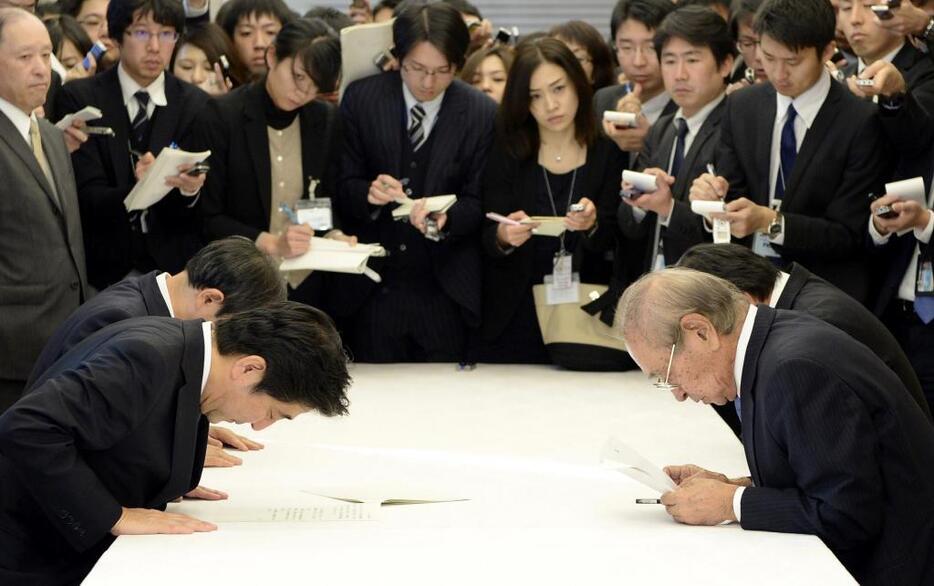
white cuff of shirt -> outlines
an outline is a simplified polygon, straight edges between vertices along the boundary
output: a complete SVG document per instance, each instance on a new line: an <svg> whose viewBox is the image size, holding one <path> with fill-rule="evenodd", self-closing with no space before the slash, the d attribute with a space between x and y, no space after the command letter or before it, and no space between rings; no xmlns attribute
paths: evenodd
<svg viewBox="0 0 934 586"><path fill-rule="evenodd" d="M208 13L210 9L210 1L206 2L203 8L196 9L192 9L189 4L189 0L182 0L185 17L188 18L194 18L202 16Z"/></svg>
<svg viewBox="0 0 934 586"><path fill-rule="evenodd" d="M741 501L742 495L746 487L740 486L735 490L733 497L733 510L735 518L737 523L741 522Z"/></svg>
<svg viewBox="0 0 934 586"><path fill-rule="evenodd" d="M889 240L892 234L883 235L879 233L874 224L871 214L869 220L869 225L868 230L873 242L876 246L880 246L886 244Z"/></svg>
<svg viewBox="0 0 934 586"><path fill-rule="evenodd" d="M641 223L647 215L646 211L640 208L636 207L632 207L633 217L637 223Z"/></svg>
<svg viewBox="0 0 934 586"><path fill-rule="evenodd" d="M920 230L916 228L914 231L915 238L920 242L925 244L929 243L934 232L934 212L928 211L928 221L926 226Z"/></svg>
<svg viewBox="0 0 934 586"><path fill-rule="evenodd" d="M668 213L663 220L659 215L659 224L662 226L667 228L669 224L673 212L674 206L674 199L672 199L669 206Z"/></svg>

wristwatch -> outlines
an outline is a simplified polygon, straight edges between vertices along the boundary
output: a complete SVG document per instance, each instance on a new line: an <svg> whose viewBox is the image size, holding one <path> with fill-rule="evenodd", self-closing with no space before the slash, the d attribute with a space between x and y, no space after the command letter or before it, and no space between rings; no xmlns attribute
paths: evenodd
<svg viewBox="0 0 934 586"><path fill-rule="evenodd" d="M931 18L927 25L923 31L921 37L926 43L934 43L934 18Z"/></svg>
<svg viewBox="0 0 934 586"><path fill-rule="evenodd" d="M782 234L783 226L782 216L781 212L776 210L776 214L774 218L769 225L767 233L769 239L773 240L777 238Z"/></svg>

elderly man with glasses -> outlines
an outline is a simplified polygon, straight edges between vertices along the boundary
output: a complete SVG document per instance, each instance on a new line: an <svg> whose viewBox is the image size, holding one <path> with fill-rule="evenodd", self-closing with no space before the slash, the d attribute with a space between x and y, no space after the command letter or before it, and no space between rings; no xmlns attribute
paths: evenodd
<svg viewBox="0 0 934 586"><path fill-rule="evenodd" d="M677 398L717 404L734 403L743 421L743 441L751 477L734 479L692 465L667 467L666 471L679 486L661 497L667 511L681 523L706 525L737 521L744 529L818 535L860 583L930 584L934 578L934 483L929 467L934 458L934 429L895 374L867 348L837 329L805 314L751 305L736 287L717 277L688 269L669 269L644 276L623 294L617 315L619 329L633 358L643 371L659 377L655 387L669 391Z"/></svg>

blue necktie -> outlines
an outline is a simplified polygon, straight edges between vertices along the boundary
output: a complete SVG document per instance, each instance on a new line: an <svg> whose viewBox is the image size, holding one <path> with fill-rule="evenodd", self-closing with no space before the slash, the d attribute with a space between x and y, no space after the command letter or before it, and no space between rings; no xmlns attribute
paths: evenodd
<svg viewBox="0 0 934 586"><path fill-rule="evenodd" d="M797 143L795 135L794 124L797 114L792 103L790 104L787 111L786 121L782 129L780 145L780 168L778 177L775 188L775 199L782 199L785 193L787 180L789 181L793 170L797 154Z"/></svg>
<svg viewBox="0 0 934 586"><path fill-rule="evenodd" d="M923 323L930 324L934 319L934 297L928 296L916 296L914 307L916 313Z"/></svg>
<svg viewBox="0 0 934 586"><path fill-rule="evenodd" d="M734 407L736 411L739 420L742 422L741 403L741 398L738 394L734 401Z"/></svg>
<svg viewBox="0 0 934 586"><path fill-rule="evenodd" d="M675 144L674 154L669 174L677 178L680 169L684 162L685 150L685 140L689 129L686 120L682 118L676 118L674 122L677 130L677 134Z"/></svg>

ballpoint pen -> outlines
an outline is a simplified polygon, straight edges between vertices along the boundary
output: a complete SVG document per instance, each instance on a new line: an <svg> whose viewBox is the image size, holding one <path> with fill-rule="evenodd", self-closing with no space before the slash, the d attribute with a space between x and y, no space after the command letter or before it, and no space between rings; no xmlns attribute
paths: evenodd
<svg viewBox="0 0 934 586"><path fill-rule="evenodd" d="M297 215L293 209L289 205L285 203L281 203L279 207L279 211L283 213L288 217L290 222L297 225L301 223L299 220Z"/></svg>

